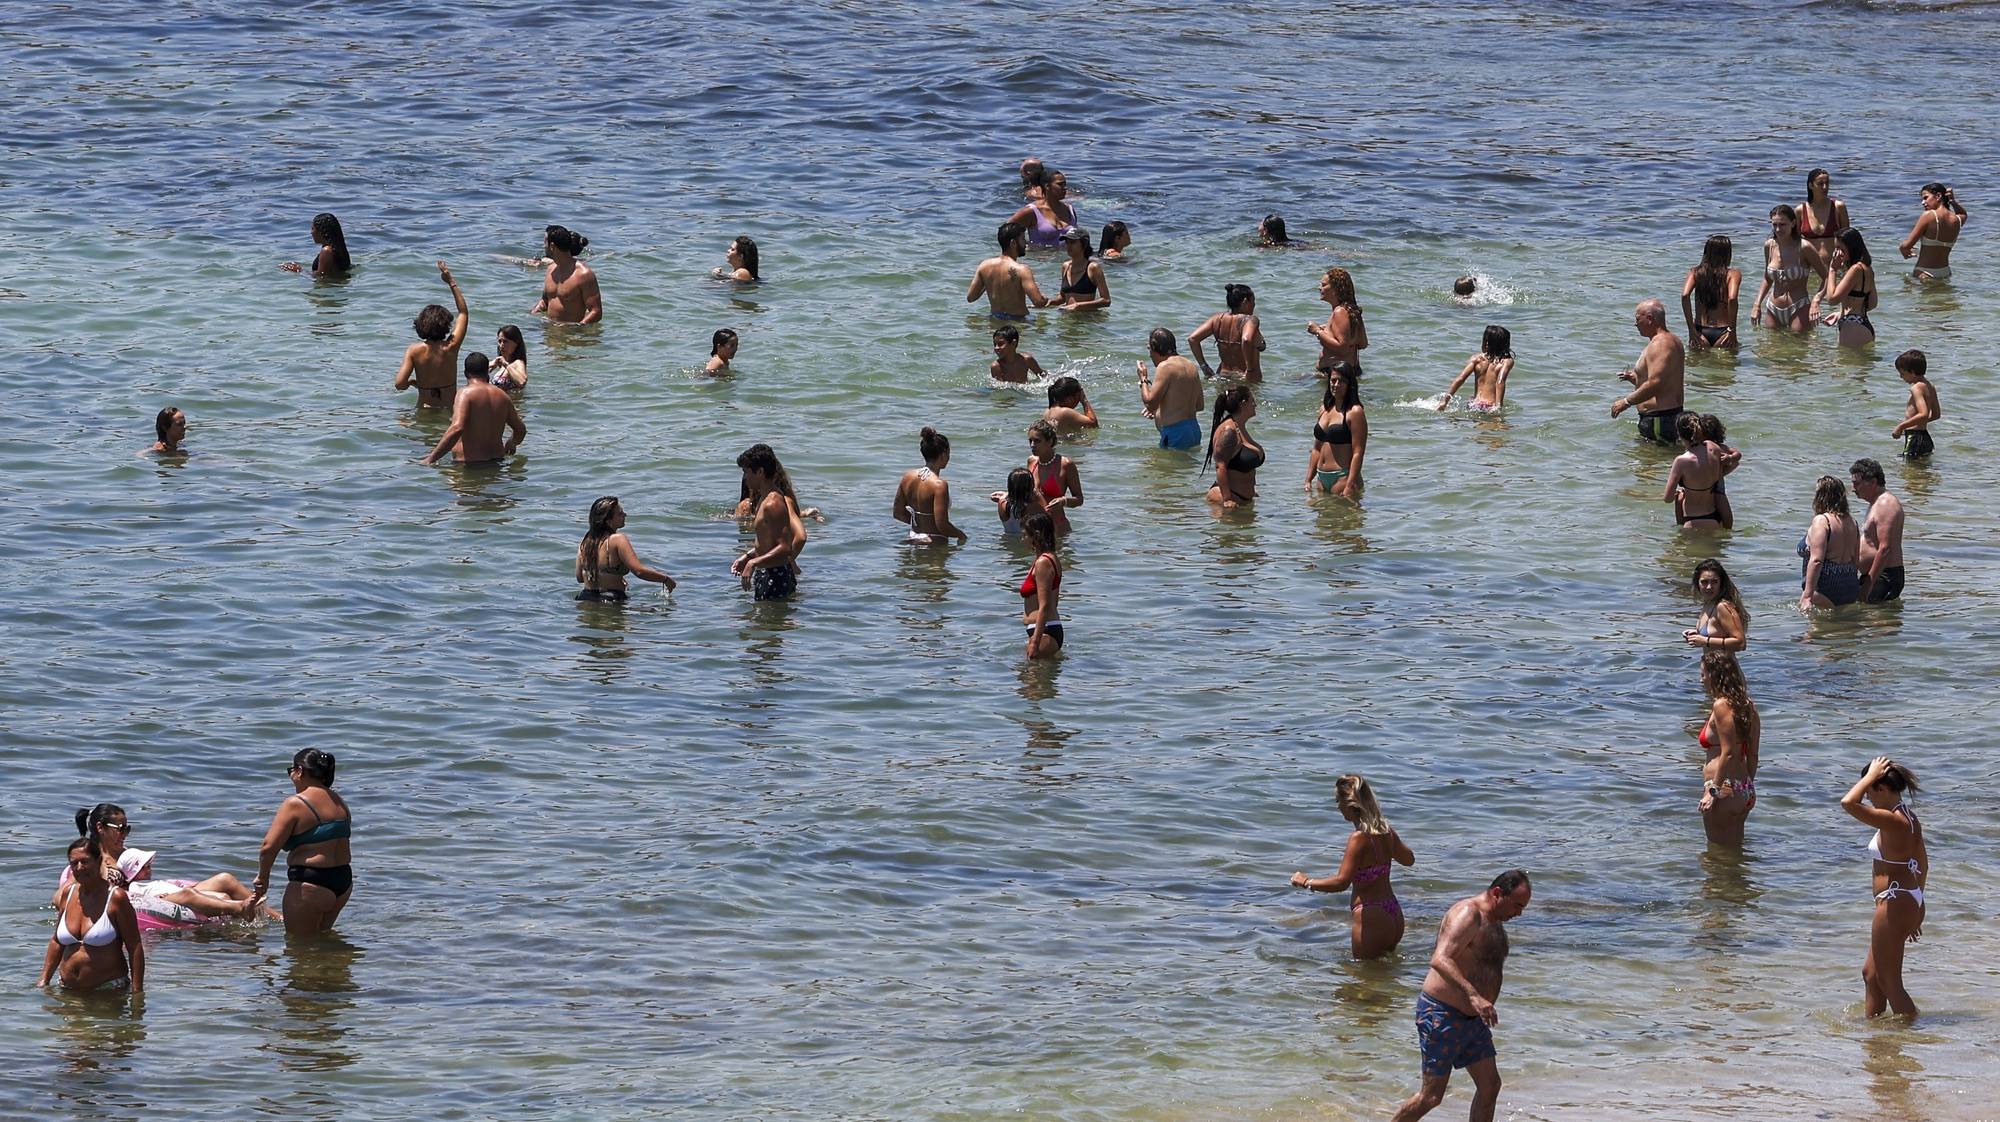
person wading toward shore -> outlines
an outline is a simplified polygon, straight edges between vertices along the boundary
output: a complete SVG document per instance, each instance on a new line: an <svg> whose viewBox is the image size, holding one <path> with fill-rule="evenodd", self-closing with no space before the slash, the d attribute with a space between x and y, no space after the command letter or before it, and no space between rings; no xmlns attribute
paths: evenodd
<svg viewBox="0 0 2000 1122"><path fill-rule="evenodd" d="M1422 1064L1422 1087L1393 1115L1393 1122L1414 1122L1441 1104L1453 1068L1467 1068L1476 1088L1470 1112L1471 1122L1492 1122L1501 1085L1490 1028L1500 1020L1494 1004L1499 995L1509 943L1502 924L1524 912L1532 893L1527 873L1516 868L1497 876L1486 891L1455 903L1445 915L1417 1004L1416 1021Z"/></svg>
<svg viewBox="0 0 2000 1122"><path fill-rule="evenodd" d="M1638 430L1641 437L1663 444L1673 443L1676 437L1675 420L1684 408L1685 344L1674 334L1666 330L1666 310L1659 299L1648 299L1635 307L1634 319L1636 330L1649 341L1635 364L1619 375L1620 379L1632 383L1635 388L1611 406L1611 417L1616 418L1627 408L1637 407L1640 413Z"/></svg>

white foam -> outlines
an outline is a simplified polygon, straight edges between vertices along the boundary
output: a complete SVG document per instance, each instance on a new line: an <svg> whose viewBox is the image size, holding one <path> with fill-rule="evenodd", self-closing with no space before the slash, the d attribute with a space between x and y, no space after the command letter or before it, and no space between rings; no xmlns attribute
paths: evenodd
<svg viewBox="0 0 2000 1122"><path fill-rule="evenodd" d="M1450 296L1453 302L1464 307L1504 306L1516 303L1525 293L1484 274L1477 272L1469 274L1475 281L1475 292L1469 297Z"/></svg>

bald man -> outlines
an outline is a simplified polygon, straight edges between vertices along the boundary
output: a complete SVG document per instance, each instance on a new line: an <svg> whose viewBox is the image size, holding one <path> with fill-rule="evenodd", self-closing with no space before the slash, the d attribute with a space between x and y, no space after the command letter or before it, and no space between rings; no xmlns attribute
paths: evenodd
<svg viewBox="0 0 2000 1122"><path fill-rule="evenodd" d="M1660 444L1676 444L1675 422L1684 407L1685 345L1676 334L1666 329L1666 308L1659 299L1649 299L1636 306L1634 314L1635 329L1648 341L1637 362L1618 376L1635 388L1612 405L1611 416L1616 419L1626 408L1639 409L1639 435Z"/></svg>

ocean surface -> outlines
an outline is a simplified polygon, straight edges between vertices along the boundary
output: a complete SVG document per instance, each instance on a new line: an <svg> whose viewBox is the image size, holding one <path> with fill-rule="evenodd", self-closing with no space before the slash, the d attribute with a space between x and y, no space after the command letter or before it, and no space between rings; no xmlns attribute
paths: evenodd
<svg viewBox="0 0 2000 1122"><path fill-rule="evenodd" d="M1411 1007L1442 910L1513 865L1535 877L1500 1001L1501 1116L1516 1119L1992 1119L2000 1016L1998 468L1992 82L2000 11L1964 4L855 4L542 5L506 3L13 4L0 34L0 590L0 1114L8 1118L1050 1119L1095 1122L1384 1118L1418 1082ZM34 990L74 807L119 802L166 876L248 875L299 748L333 750L355 817L356 890L334 946L291 955L275 926L164 937L152 947L144 1005ZM1022 347L1086 384L1105 427L1072 447L1087 495L1063 552L1068 646L1059 664L1026 666L1014 589L1029 560L982 499L1023 459L1042 394L988 383L989 322L961 299L1031 153L1067 173L1087 227L1122 218L1135 239L1103 314L1038 314ZM1729 233L1745 266L1746 347L1692 365L1688 393L1744 449L1731 535L1678 535L1659 496L1670 458L1606 415L1638 347L1630 306L1678 289L1708 234ZM1232 281L1254 285L1270 346L1253 431L1271 455L1255 505L1218 516L1195 460L1157 450L1131 383L1150 328L1194 329ZM471 350L519 322L531 347L523 454L497 472L415 465L442 426L389 384L443 258L472 301ZM1865 353L1746 328L1766 215L1826 166L1880 265L1879 343ZM1753 614L1746 677L1765 719L1760 797L1741 854L1705 851L1690 568L1713 554L1737 577ZM1836 800L1878 752L1913 765L1934 868L1923 938L1906 963L1915 1027L1866 1023L1859 975L1871 914L1864 833ZM1874 455L1909 508L1906 599L1807 619L1793 608L1814 478ZM1365 505L1306 499L1317 278L1334 263L1353 271L1368 318ZM1365 773L1419 863L1395 874L1410 933L1388 961L1349 960L1346 900L1288 889L1292 870L1330 871L1344 841L1333 777ZM738 451L760 440L778 449L807 504L821 508L794 603L754 605L731 577ZM620 495L639 554L681 581L615 610L573 604L572 557L593 498ZM888 508L924 424L947 433L962 547L912 552ZM597 329L549 329L532 316L541 228L553 221L587 234L607 313ZM1915 289L1895 253L1930 179L1952 182L1972 214L1947 288ZM1518 360L1503 420L1429 409L1491 322L1509 326ZM1924 348L1945 410L1930 464L1894 459L1905 391L1889 360ZM340 215L359 268L338 285L285 274L320 209ZM185 462L140 457L164 404L190 414ZM708 279L738 233L763 246L761 286ZM743 337L731 377L700 375L713 329ZM1305 246L1260 252L1250 236L1272 211ZM1452 277L1488 278L1479 307L1450 302ZM1461 1075L1437 1117L1461 1117L1471 1088ZM1053 292L1057 257L1029 258Z"/></svg>

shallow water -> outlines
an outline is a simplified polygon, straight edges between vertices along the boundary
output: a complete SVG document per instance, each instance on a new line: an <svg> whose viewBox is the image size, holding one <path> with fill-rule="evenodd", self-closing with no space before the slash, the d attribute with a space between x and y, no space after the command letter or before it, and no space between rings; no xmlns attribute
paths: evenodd
<svg viewBox="0 0 2000 1122"><path fill-rule="evenodd" d="M1333 18L1265 4L1214 12L1114 3L1093 26L1035 6L736 6L573 22L512 2L474 16L446 6L301 4L264 18L190 8L45 7L0 34L8 74L0 335L12 389L0 428L0 704L0 929L17 986L0 989L3 1098L61 1117L290 1116L1155 1119L1383 1117L1416 1082L1409 1008L1441 909L1513 864L1536 876L1500 1006L1509 1118L1977 1118L1996 1097L1994 706L1994 388L1984 198L1999 169L1983 99L2000 22L1989 10L1813 3L1715 25L1707 8L1352 6ZM1730 482L1738 529L1720 541L1677 536L1658 496L1669 460L1604 415L1636 350L1630 304L1676 290L1706 234L1728 231L1753 265L1767 210L1825 165L1881 261L1880 344L1867 356L1757 331L1743 354L1692 368L1689 400L1724 416L1747 461ZM249 870L292 752L331 748L356 811L358 889L336 949L290 956L274 930L169 937L154 947L145 1009L32 991L70 807L120 801L172 876ZM979 501L1022 459L1036 395L987 384L988 328L960 299L1029 151L1072 173L1086 225L1124 218L1137 242L1102 316L1040 316L1023 348L1087 383L1107 427L1074 448L1088 498L1064 551L1068 651L1056 667L1023 666L1014 583L1028 560ZM1129 381L1150 327L1198 325L1232 280L1254 284L1271 346L1255 431L1271 455L1255 509L1213 516L1195 463L1154 449ZM525 454L496 473L413 466L438 429L388 387L443 256L473 301L472 348L520 321L532 348ZM1754 616L1746 673L1766 722L1759 804L1740 858L1703 854L1688 569L1713 553L1739 578ZM1914 762L1935 866L1924 940L1909 957L1917 1027L1867 1025L1857 1011L1869 910L1860 831L1834 803L1878 751ZM1790 610L1813 478L1879 456L1910 509L1911 586L1901 606L1807 620ZM1318 273L1352 268L1369 314L1366 508L1303 500ZM1397 880L1411 932L1390 962L1347 961L1344 902L1283 887L1339 855L1332 776L1366 773L1420 862ZM729 578L736 452L761 439L778 448L808 503L822 507L796 603L752 606ZM569 562L592 498L620 494L639 553L683 582L619 611L574 606ZM537 277L512 263L551 221L586 232L607 296L602 329L551 333L529 319ZM925 423L947 432L966 548L912 554L886 509ZM1929 178L1955 181L1974 212L1948 290L1909 289L1892 253ZM1511 328L1519 360L1504 420L1426 411L1492 321ZM1888 359L1925 348L1946 409L1932 465L1891 462L1904 391ZM361 268L345 286L281 275L319 208L341 214ZM743 292L704 279L737 232L758 238L769 283ZM133 456L167 401L192 417L185 465ZM1492 277L1512 302L1461 309L1444 294L1461 271ZM1253 251L1254 217L1275 209L1311 249ZM697 375L716 326L743 334L733 377Z"/></svg>

